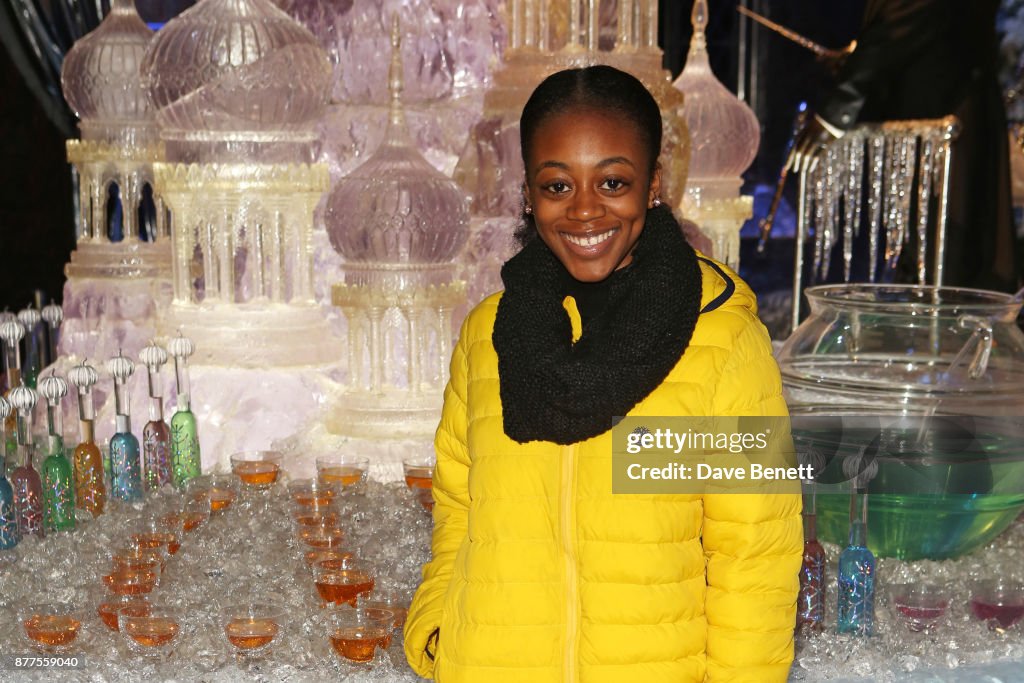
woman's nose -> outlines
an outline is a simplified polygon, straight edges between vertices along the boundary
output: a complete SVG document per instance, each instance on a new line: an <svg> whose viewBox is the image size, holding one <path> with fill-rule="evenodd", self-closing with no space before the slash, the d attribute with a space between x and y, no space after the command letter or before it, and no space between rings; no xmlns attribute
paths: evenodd
<svg viewBox="0 0 1024 683"><path fill-rule="evenodd" d="M573 197L568 210L568 217L573 220L583 221L587 221L603 215L603 208L600 202L600 197L593 191L584 187L578 190Z"/></svg>

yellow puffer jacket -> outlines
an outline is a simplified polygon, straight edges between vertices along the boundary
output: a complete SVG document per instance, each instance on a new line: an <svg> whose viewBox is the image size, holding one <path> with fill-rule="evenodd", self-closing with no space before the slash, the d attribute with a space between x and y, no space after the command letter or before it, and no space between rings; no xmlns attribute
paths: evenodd
<svg viewBox="0 0 1024 683"><path fill-rule="evenodd" d="M793 656L793 636L803 539L798 494L612 495L611 432L566 447L547 442L516 443L504 435L497 358L491 339L500 293L485 300L467 316L454 355L435 447L433 558L426 566L405 627L405 652L414 671L444 683L642 683L706 681L785 682ZM687 350L663 383L630 412L630 416L786 415L779 373L751 290L730 270L702 258L703 308ZM572 299L565 300L576 339L581 322Z"/></svg>

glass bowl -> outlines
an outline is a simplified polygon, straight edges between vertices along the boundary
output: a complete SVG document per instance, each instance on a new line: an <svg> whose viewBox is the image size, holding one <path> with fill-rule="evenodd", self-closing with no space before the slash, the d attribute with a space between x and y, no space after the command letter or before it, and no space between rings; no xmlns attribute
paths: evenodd
<svg viewBox="0 0 1024 683"><path fill-rule="evenodd" d="M294 505L316 509L330 505L340 493L341 487L335 482L323 482L316 478L309 479L296 479L288 484L289 497Z"/></svg>
<svg viewBox="0 0 1024 683"><path fill-rule="evenodd" d="M1017 582L998 580L992 580L975 583L971 590L970 609L975 617L988 623L990 629L998 631L1009 629L1019 623L1024 616L1024 584Z"/></svg>
<svg viewBox="0 0 1024 683"><path fill-rule="evenodd" d="M313 566L313 578L317 593L323 607L330 604L339 605L346 603L355 608L359 596L373 590L375 583L370 565L355 558L344 558L340 560L331 558L321 560Z"/></svg>
<svg viewBox="0 0 1024 683"><path fill-rule="evenodd" d="M221 625L227 640L238 655L249 656L258 656L265 653L284 631L286 623L286 612L284 608L272 602L241 602L225 606L221 610Z"/></svg>
<svg viewBox="0 0 1024 683"><path fill-rule="evenodd" d="M365 482L369 467L369 461L366 457L346 455L320 457L316 458L317 476L318 480L324 483L341 485L342 491L355 490Z"/></svg>
<svg viewBox="0 0 1024 683"><path fill-rule="evenodd" d="M18 616L26 641L35 649L43 652L57 654L71 651L82 632L82 619L77 608L69 603L52 602L25 606L18 610Z"/></svg>
<svg viewBox="0 0 1024 683"><path fill-rule="evenodd" d="M169 607L152 605L148 613L142 614L125 608L118 612L118 627L132 652L146 656L163 656L170 652L178 643L182 635L188 629L182 611Z"/></svg>
<svg viewBox="0 0 1024 683"><path fill-rule="evenodd" d="M337 609L331 609L326 616L329 641L335 654L346 660L357 663L367 663L372 661L378 648L385 649L390 639L392 615L384 609L373 615L365 610L345 607Z"/></svg>
<svg viewBox="0 0 1024 683"><path fill-rule="evenodd" d="M925 583L895 584L888 589L890 606L894 613L910 631L930 633L934 631L939 621L947 612L950 601L950 591L943 586Z"/></svg>
<svg viewBox="0 0 1024 683"><path fill-rule="evenodd" d="M242 484L250 489L265 490L273 486L279 478L283 456L280 452L267 450L242 451L231 455L230 460L233 473L238 476Z"/></svg>

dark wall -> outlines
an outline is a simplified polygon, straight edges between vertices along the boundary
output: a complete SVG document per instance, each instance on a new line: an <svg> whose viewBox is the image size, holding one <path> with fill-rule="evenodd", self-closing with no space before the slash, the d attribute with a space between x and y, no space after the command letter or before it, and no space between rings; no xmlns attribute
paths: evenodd
<svg viewBox="0 0 1024 683"><path fill-rule="evenodd" d="M63 137L51 123L25 85L5 49L0 48L0 200L0 309L19 310L30 302L32 289L43 288L48 299L60 300L64 280L63 269L74 246L74 224L70 167L66 162Z"/></svg>

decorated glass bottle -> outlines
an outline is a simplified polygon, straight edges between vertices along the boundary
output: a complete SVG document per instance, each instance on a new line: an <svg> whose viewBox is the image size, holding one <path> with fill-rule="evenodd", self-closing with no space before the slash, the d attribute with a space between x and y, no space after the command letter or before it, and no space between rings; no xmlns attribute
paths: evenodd
<svg viewBox="0 0 1024 683"><path fill-rule="evenodd" d="M36 388L37 379L41 370L40 345L43 340L42 317L39 310L30 307L18 312L18 320L25 326L25 355L22 365L22 377L26 385L32 388Z"/></svg>
<svg viewBox="0 0 1024 683"><path fill-rule="evenodd" d="M95 412L92 390L98 379L98 374L92 366L83 361L82 364L71 369L68 376L71 383L77 387L79 407L81 440L75 449L72 457L74 474L76 507L88 511L96 518L104 511L107 495L104 479L104 469L102 453L95 442L94 422Z"/></svg>
<svg viewBox="0 0 1024 683"><path fill-rule="evenodd" d="M9 401L17 411L17 449L22 465L11 472L9 479L13 489L16 515L19 531L22 538L31 535L44 536L43 503L41 478L33 465L34 445L32 441L32 415L38 400L38 395L35 390L22 384L10 390Z"/></svg>
<svg viewBox="0 0 1024 683"><path fill-rule="evenodd" d="M143 449L144 475L145 487L147 491L154 490L171 481L169 454L170 448L170 430L163 417L163 405L161 369L168 359L166 351L161 347L151 344L140 351L139 361L147 366L148 374L148 384L150 401L149 420L144 428L142 445Z"/></svg>
<svg viewBox="0 0 1024 683"><path fill-rule="evenodd" d="M0 396L0 451L4 456L0 461L0 552L14 548L20 540L14 503L14 496L13 489L6 476L6 463L10 452L6 447L7 440L5 426L6 420L13 412L12 406L4 397Z"/></svg>
<svg viewBox="0 0 1024 683"><path fill-rule="evenodd" d="M816 518L815 497L812 490L809 508L805 507L803 514L804 528L804 544L803 559L800 574L800 590L798 600L797 626L818 630L823 627L825 606L826 557L824 549L816 535Z"/></svg>
<svg viewBox="0 0 1024 683"><path fill-rule="evenodd" d="M873 635L874 603L875 557L867 547L867 492L862 493L862 510L860 516L851 515L851 521L848 546L840 553L838 572L838 596L837 627L839 632L868 636Z"/></svg>
<svg viewBox="0 0 1024 683"><path fill-rule="evenodd" d="M48 431L48 456L44 461L42 467L43 500L44 504L44 526L47 533L58 531L69 531L75 528L73 469L71 463L66 456L63 438L63 420L61 402L68 392L68 385L64 378L51 374L39 381L39 392L47 401Z"/></svg>
<svg viewBox="0 0 1024 683"><path fill-rule="evenodd" d="M43 308L41 312L42 319L46 324L45 328L47 341L47 352L45 360L44 367L56 361L58 354L58 349L60 337L60 327L63 320L63 311L60 305L51 303Z"/></svg>
<svg viewBox="0 0 1024 683"><path fill-rule="evenodd" d="M115 420L115 432L110 441L111 494L114 498L128 502L141 500L143 493L140 448L138 440L131 432L130 419L130 392L127 382L133 374L135 367L134 362L120 354L108 361L108 369L114 379L116 411Z"/></svg>
<svg viewBox="0 0 1024 683"><path fill-rule="evenodd" d="M196 419L190 408L190 383L186 359L194 353L194 346L191 340L179 335L168 342L168 351L174 359L176 376L177 400L177 408L171 422L171 462L173 483L177 487L183 487L187 481L201 474L200 444L198 440Z"/></svg>
<svg viewBox="0 0 1024 683"><path fill-rule="evenodd" d="M4 364L7 381L8 391L18 386L21 382L20 355L20 343L25 334L25 327L15 318L11 314L7 314L7 319L0 323L0 336L4 343ZM4 424L8 442L8 452L16 451L16 439L17 431L16 422L17 412L13 409Z"/></svg>

